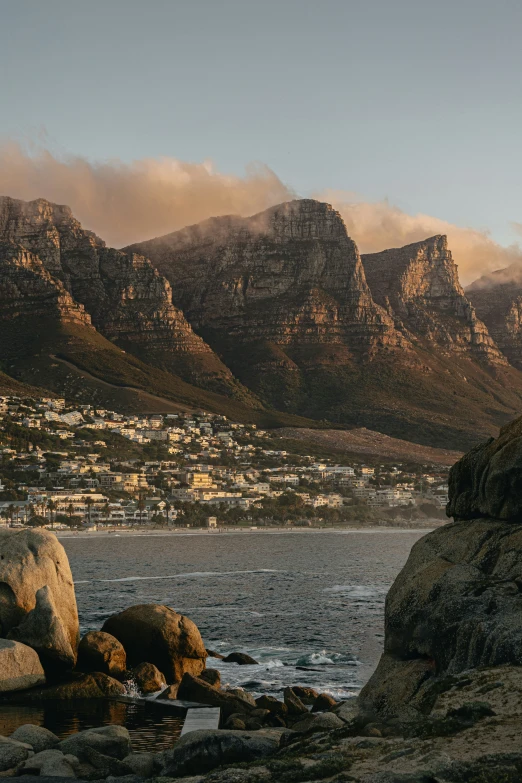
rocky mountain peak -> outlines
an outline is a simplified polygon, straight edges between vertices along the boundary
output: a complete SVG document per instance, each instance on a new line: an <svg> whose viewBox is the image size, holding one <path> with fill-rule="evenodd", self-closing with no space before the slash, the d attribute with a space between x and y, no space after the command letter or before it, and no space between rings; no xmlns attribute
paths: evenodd
<svg viewBox="0 0 522 783"><path fill-rule="evenodd" d="M374 300L386 309L400 331L412 338L426 339L449 352L473 352L492 362L506 364L505 359L493 341L485 324L478 318L474 308L464 292L458 278L458 268L454 261L445 235L436 235L425 240L402 247L362 256L363 265Z"/></svg>

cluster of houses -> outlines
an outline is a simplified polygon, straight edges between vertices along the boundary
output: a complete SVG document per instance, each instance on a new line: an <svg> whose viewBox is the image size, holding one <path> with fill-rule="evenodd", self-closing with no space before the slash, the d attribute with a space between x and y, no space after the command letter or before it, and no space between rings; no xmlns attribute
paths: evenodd
<svg viewBox="0 0 522 783"><path fill-rule="evenodd" d="M337 509L356 504L387 508L418 505L427 502L439 508L447 503L447 471L436 468L407 473L401 464L376 466L336 464L333 460L318 461L314 455L299 455L272 448L274 436L253 426L230 422L223 416L206 413L127 415L86 405L67 405L65 399L47 398L31 400L0 396L0 499L0 524L12 526L30 524L31 520L53 527L81 524L91 529L102 525L183 525L188 503L207 509L211 521L231 508L247 511L284 495L298 499L304 509ZM159 457L151 461L143 450L142 458L123 459L114 453L114 440L111 433L141 446L152 443L160 446ZM52 435L53 449L35 433ZM14 446L24 434L24 450Z"/></svg>

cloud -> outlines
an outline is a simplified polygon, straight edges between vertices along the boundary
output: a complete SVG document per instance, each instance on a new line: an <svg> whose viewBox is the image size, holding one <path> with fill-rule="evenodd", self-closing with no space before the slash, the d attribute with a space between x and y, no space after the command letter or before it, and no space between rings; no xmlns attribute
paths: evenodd
<svg viewBox="0 0 522 783"><path fill-rule="evenodd" d="M231 214L250 215L293 197L292 193L269 168L261 165L250 167L243 176L227 175L216 171L211 163L186 163L173 158L145 159L126 164L120 161L91 162L81 157L58 157L43 148L27 151L18 142L0 144L0 194L27 200L41 197L56 203L67 204L84 227L97 232L109 245L118 247L164 234L216 215Z"/></svg>
<svg viewBox="0 0 522 783"><path fill-rule="evenodd" d="M323 191L317 197L330 202L341 214L346 224L348 232L357 244L361 253L377 252L384 249L403 246L437 234L447 234L449 247L453 257L459 268L459 274L462 284L466 285L485 273L512 265L522 264L522 249L517 245L506 247L499 245L485 232L458 226L432 216L422 214L410 215L385 201L371 203L362 201L352 194L341 191Z"/></svg>
<svg viewBox="0 0 522 783"><path fill-rule="evenodd" d="M211 162L189 163L172 158L144 159L126 163L116 160L93 162L78 156L58 156L42 147L24 147L15 141L0 144L0 194L29 200L42 197L54 202L69 205L84 227L93 230L110 245L119 247L165 234L214 216L229 214L248 216L295 197L294 192L280 180L272 170L262 165L250 167L243 176L225 174L216 170ZM363 252L374 252L424 239L435 234L446 233L464 285L492 270L522 263L522 250L517 246L503 247L493 241L486 232L460 227L428 215L409 215L386 201L372 203L364 201L345 191L323 191L314 197L332 203L342 214L349 233Z"/></svg>

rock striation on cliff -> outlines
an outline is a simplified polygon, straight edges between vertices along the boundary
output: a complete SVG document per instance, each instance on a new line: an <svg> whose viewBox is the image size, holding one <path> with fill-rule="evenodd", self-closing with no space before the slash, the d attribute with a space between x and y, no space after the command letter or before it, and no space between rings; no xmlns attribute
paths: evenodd
<svg viewBox="0 0 522 783"><path fill-rule="evenodd" d="M508 364L506 360L490 335L485 324L480 320L460 284L457 267L452 257L445 235L437 235L423 241L373 254L365 254L361 256L367 280L374 300L383 307L393 319L397 329L413 341L421 341L449 354L462 353L497 364Z"/></svg>
<svg viewBox="0 0 522 783"><path fill-rule="evenodd" d="M238 385L232 375L206 343L194 332L181 311L173 305L171 287L146 258L106 247L105 243L92 232L84 229L67 206L53 204L43 199L28 202L0 196L0 242L15 244L29 253L34 264L38 263L47 274L47 282L68 295L70 302L88 313L93 325L99 332L122 348L158 367L176 373L192 382L227 393L236 393ZM0 261L5 254L0 247ZM13 268L11 276L16 287Z"/></svg>

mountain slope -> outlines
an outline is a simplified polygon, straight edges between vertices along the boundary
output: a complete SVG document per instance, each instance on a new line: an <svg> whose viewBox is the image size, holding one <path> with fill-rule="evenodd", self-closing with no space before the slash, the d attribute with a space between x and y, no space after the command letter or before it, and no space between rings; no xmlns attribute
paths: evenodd
<svg viewBox="0 0 522 783"><path fill-rule="evenodd" d="M84 230L68 207L54 204L43 199L27 202L0 196L0 241L17 243L38 257L46 271L62 284L76 302L84 306L97 330L122 348L160 368L180 375L191 382L248 401L249 395L233 377L230 371L203 340L195 334L180 310L173 305L170 285L144 257L108 248L94 233Z"/></svg>
<svg viewBox="0 0 522 783"><path fill-rule="evenodd" d="M251 218L227 217L214 219L150 241L131 246L126 251L144 253L172 284L174 303L183 310L190 324L221 357L241 381L272 407L351 426L362 426L426 444L463 448L476 440L478 433L489 434L522 407L522 375L509 366L464 295L444 238L438 237L411 247L363 258L369 269L369 287L362 262L339 214L328 205L312 200L300 200L274 207Z"/></svg>

